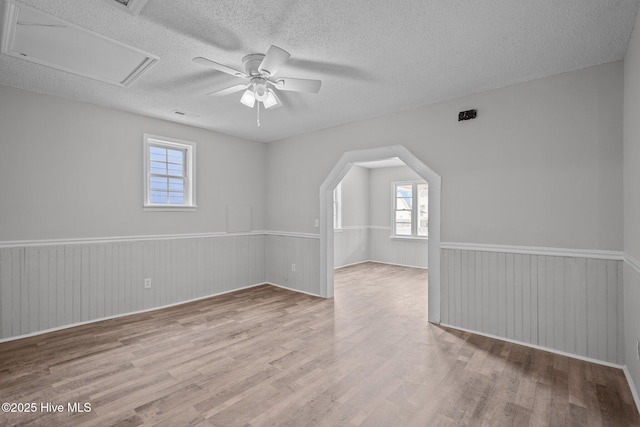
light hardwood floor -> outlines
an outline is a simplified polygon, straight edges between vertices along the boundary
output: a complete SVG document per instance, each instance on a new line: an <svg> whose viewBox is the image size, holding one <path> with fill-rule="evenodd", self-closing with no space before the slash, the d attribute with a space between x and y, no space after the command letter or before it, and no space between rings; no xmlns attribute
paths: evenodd
<svg viewBox="0 0 640 427"><path fill-rule="evenodd" d="M430 324L426 320L426 271L368 263L337 270L335 277L335 300L324 300L266 285L154 312L130 316L0 344L0 402L37 403L37 413L0 413L0 425L104 425L329 426L437 426L512 425L557 426L640 425L640 419L622 371ZM91 403L91 412L69 414L67 402ZM41 403L64 404L64 413L41 412Z"/></svg>

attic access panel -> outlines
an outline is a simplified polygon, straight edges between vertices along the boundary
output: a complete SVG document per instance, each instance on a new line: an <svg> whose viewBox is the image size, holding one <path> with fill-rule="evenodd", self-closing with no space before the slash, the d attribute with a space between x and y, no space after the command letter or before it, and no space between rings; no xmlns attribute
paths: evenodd
<svg viewBox="0 0 640 427"><path fill-rule="evenodd" d="M4 29L2 43L2 53L56 69L119 86L128 87L157 61L158 57L104 36L43 12L10 0L7 4L4 21Z"/></svg>

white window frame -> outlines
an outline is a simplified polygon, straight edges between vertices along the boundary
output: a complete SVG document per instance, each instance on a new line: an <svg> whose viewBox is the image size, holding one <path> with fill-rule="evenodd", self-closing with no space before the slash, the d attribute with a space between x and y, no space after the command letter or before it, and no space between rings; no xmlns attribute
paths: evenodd
<svg viewBox="0 0 640 427"><path fill-rule="evenodd" d="M197 209L196 200L196 184L195 180L196 150L196 144L193 142L149 134L145 133L143 139L143 174L144 198L143 209L155 211L193 211ZM150 198L151 194L150 187L150 146L173 149L177 149L185 152L184 194L184 204L157 204L151 203Z"/></svg>
<svg viewBox="0 0 640 427"><path fill-rule="evenodd" d="M418 185L425 184L429 184L422 180L413 180L411 181L395 181L391 183L391 233L390 238L395 239L407 239L428 240L428 230L427 232L427 236L420 236L417 234L418 230L419 212L418 211L419 205L417 201L418 199ZM411 235L400 235L396 234L396 223L395 219L396 207L396 187L400 185L412 185L412 199L411 222Z"/></svg>
<svg viewBox="0 0 640 427"><path fill-rule="evenodd" d="M334 216L334 230L342 230L342 182L340 182L335 188L333 192Z"/></svg>

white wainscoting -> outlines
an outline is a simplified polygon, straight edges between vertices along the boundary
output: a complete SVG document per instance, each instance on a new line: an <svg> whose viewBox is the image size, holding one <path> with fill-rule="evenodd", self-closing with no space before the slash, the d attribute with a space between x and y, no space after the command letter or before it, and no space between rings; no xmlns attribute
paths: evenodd
<svg viewBox="0 0 640 427"><path fill-rule="evenodd" d="M334 267L338 268L363 262L370 261L419 268L428 268L428 240L390 238L391 228L378 226L354 226L346 227L334 232Z"/></svg>
<svg viewBox="0 0 640 427"><path fill-rule="evenodd" d="M192 236L124 239L86 240L67 244L63 241L2 244L0 248L0 339L21 336L57 328L178 303L264 283L266 275L265 234L241 234L237 235L211 235L204 237ZM144 289L144 278L152 278L151 289Z"/></svg>
<svg viewBox="0 0 640 427"><path fill-rule="evenodd" d="M266 241L266 274L267 282L278 286L314 295L320 295L320 272L319 268L320 252L320 244L319 235L272 232L267 232ZM295 263L295 271L291 268Z"/></svg>
<svg viewBox="0 0 640 427"><path fill-rule="evenodd" d="M376 262L420 268L428 268L428 240L390 238L391 228L373 227L369 229L369 248L370 260Z"/></svg>
<svg viewBox="0 0 640 427"><path fill-rule="evenodd" d="M443 243L441 253L442 278L441 283L441 306L442 322L449 325L615 364L622 364L624 360L623 331L623 290L622 263L620 254L603 252L600 260L595 250L585 253L565 251L560 255L543 255L545 248L535 251L501 252L495 248L484 250L456 247Z"/></svg>
<svg viewBox="0 0 640 427"><path fill-rule="evenodd" d="M345 227L339 230L334 231L334 267L336 268L359 263L364 262L369 260L369 228L365 226L357 227Z"/></svg>

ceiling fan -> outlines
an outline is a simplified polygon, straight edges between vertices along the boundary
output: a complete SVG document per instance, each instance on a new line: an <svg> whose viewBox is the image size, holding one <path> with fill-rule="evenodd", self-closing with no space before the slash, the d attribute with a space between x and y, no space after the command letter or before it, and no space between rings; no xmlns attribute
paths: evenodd
<svg viewBox="0 0 640 427"><path fill-rule="evenodd" d="M211 96L224 96L245 90L239 102L252 109L257 104L258 126L260 125L260 102L266 110L283 105L276 93L278 90L309 93L318 93L321 86L321 80L304 79L285 77L274 77L282 65L287 61L290 56L288 52L272 44L266 54L248 54L242 60L244 67L244 72L235 69L202 57L195 57L192 62L232 75L250 82L236 85L210 93Z"/></svg>

